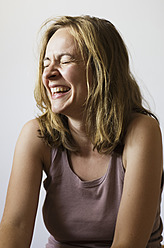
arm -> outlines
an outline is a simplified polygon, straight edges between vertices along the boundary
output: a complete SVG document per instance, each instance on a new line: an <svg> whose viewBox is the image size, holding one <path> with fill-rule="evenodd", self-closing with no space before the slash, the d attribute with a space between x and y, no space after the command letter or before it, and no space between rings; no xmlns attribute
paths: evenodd
<svg viewBox="0 0 164 248"><path fill-rule="evenodd" d="M12 170L9 183L4 212L0 226L0 248L25 248L30 247L34 225L38 202L39 196L40 187L42 176L42 168L45 161L45 152L46 154L45 146L40 138L37 137L38 124L36 120L32 120L25 125L22 130L17 142L14 155Z"/></svg>
<svg viewBox="0 0 164 248"><path fill-rule="evenodd" d="M116 224L114 239L113 244L111 248L145 248L151 234L152 229L156 214L160 193L162 169L162 145L160 129L157 122L153 119L149 117L140 115L141 116L134 118L128 129L123 156L123 162L126 169L125 175L123 192Z"/></svg>

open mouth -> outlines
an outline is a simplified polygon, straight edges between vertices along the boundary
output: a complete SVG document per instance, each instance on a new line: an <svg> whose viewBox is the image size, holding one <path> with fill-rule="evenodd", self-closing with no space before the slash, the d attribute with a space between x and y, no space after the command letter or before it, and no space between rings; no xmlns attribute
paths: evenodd
<svg viewBox="0 0 164 248"><path fill-rule="evenodd" d="M69 91L71 89L68 87L64 86L62 87L58 87L50 88L52 96L53 95L60 93L61 95L61 93L65 93Z"/></svg>

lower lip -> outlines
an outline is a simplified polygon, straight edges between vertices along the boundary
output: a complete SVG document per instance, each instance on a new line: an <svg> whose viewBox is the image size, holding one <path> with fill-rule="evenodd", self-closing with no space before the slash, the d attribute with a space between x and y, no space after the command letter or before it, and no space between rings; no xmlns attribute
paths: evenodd
<svg viewBox="0 0 164 248"><path fill-rule="evenodd" d="M66 95L70 92L70 90L64 93L56 93L52 95L52 99L54 100L60 98L61 98Z"/></svg>

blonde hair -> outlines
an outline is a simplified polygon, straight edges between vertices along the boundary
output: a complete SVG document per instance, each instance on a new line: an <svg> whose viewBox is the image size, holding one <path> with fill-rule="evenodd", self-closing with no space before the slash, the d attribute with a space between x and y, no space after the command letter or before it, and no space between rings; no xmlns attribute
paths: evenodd
<svg viewBox="0 0 164 248"><path fill-rule="evenodd" d="M57 19L48 20L43 26L47 27L42 40L40 54L38 81L35 90L35 98L38 106L43 113L38 118L40 125L40 134L50 146L64 147L71 151L79 151L71 135L66 117L60 114L53 113L51 109L51 105L44 86L42 82L43 64L47 43L55 32L59 29L65 27L69 27L71 33L76 40L82 56L86 63L86 73L87 81L89 81L89 69L91 68L92 74L92 78L88 87L88 97L85 105L86 127L87 134L94 146L100 153L109 154L118 148L122 148L124 139L128 125L130 121L132 113L138 112L149 115L153 115L142 106L142 97L138 86L129 69L129 59L126 47L120 35L112 23L106 20L88 16L78 16L76 17L64 16Z"/></svg>

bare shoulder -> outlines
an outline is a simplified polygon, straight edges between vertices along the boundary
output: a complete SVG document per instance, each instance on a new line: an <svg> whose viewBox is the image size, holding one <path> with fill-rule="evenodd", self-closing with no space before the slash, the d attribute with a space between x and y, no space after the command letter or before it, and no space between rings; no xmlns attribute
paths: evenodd
<svg viewBox="0 0 164 248"><path fill-rule="evenodd" d="M24 124L23 129L22 127L22 132L25 134L27 134L31 136L32 135L33 137L37 137L39 128L39 124L37 120L38 119L33 119Z"/></svg>
<svg viewBox="0 0 164 248"><path fill-rule="evenodd" d="M22 150L23 153L25 150L29 152L28 153L38 158L44 166L46 168L44 168L47 172L47 169L45 169L49 166L50 160L50 151L51 153L50 147L46 145L42 138L39 137L39 131L38 133L39 128L39 124L37 119L33 119L24 124L24 125L22 129L17 142L16 147L17 150Z"/></svg>
<svg viewBox="0 0 164 248"><path fill-rule="evenodd" d="M161 133L159 123L153 118L152 117L141 114L138 114L133 117L131 122L129 125L126 136L125 141L125 146L138 144L139 142L144 143L144 142L149 140L150 141L155 139L156 138L159 140L161 140Z"/></svg>
<svg viewBox="0 0 164 248"><path fill-rule="evenodd" d="M129 125L126 136L125 141L125 145L124 152L123 157L124 155L124 160L126 160L130 157L135 155L133 154L143 154L147 156L151 155L152 156L159 153L161 158L162 150L162 139L160 127L158 121L153 118L152 117L141 114L136 114L132 119L131 123Z"/></svg>
<svg viewBox="0 0 164 248"><path fill-rule="evenodd" d="M134 115L128 128L127 137L126 135L127 140L133 137L133 135L141 136L141 135L145 134L145 135L153 131L154 132L150 134L155 134L153 133L160 135L160 128L158 122L153 118L152 117L141 114L138 114Z"/></svg>
<svg viewBox="0 0 164 248"><path fill-rule="evenodd" d="M24 124L23 128L22 129L18 138L17 145L16 147L20 145L23 146L29 146L30 149L30 146L33 150L34 148L36 149L34 150L42 148L40 147L43 146L43 142L41 140L38 136L39 132L38 134L39 125L37 119L33 119Z"/></svg>

